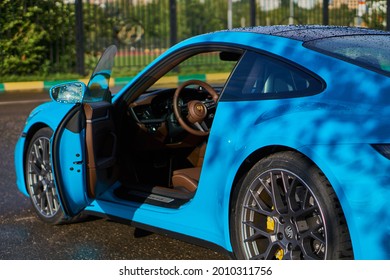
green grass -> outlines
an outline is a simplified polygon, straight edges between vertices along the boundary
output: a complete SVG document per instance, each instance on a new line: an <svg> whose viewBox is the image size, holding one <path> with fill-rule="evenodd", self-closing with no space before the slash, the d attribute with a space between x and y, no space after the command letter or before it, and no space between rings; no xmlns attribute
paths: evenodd
<svg viewBox="0 0 390 280"><path fill-rule="evenodd" d="M181 64L180 67L168 73L169 76L176 75L187 75L200 74L224 72L230 72L234 63L230 62L221 62L217 53L211 53L197 56L189 59L189 60ZM130 77L133 77L137 74L147 65L155 59L159 55L153 54L134 54L130 53L129 55L116 56L115 61L112 78ZM88 79L93 69L86 69L88 74L84 76L73 73L55 73L47 75L32 75L20 76L16 75L2 76L0 78L0 83L13 82L44 81L50 82L51 81L62 81L71 80ZM99 60L96 58L90 65L94 64Z"/></svg>

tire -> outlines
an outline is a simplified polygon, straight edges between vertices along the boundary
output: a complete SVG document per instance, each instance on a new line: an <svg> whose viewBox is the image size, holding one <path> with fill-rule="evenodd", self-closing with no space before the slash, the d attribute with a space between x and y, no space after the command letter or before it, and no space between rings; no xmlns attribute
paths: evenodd
<svg viewBox="0 0 390 280"><path fill-rule="evenodd" d="M233 194L230 221L233 251L235 257L239 259L272 259L276 260L309 259L319 260L326 259L353 259L352 247L346 221L336 195L330 184L321 171L310 161L301 154L294 152L280 152L265 158L256 163L241 181Z"/></svg>
<svg viewBox="0 0 390 280"><path fill-rule="evenodd" d="M50 140L54 131L46 127L37 131L32 138L29 144L25 157L25 176L27 189L34 209L39 218L46 223L51 224L60 224L66 221L65 217L55 185L52 171L51 156L51 149Z"/></svg>

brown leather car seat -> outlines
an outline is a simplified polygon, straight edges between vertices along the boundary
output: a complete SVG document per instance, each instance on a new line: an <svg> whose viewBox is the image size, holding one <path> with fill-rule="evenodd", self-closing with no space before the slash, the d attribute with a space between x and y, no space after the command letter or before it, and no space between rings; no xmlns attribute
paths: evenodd
<svg viewBox="0 0 390 280"><path fill-rule="evenodd" d="M200 177L201 167L193 167L195 168L191 168L176 170L173 172L172 181L173 187L183 187L190 192L192 192L196 191Z"/></svg>
<svg viewBox="0 0 390 280"><path fill-rule="evenodd" d="M206 143L204 143L199 147L198 147L192 152L188 158L189 160L194 166L193 168L188 168L176 170L173 173L172 180L172 184L174 188L180 187L184 188L190 192L195 192L198 186L201 170L203 164L204 156L206 149Z"/></svg>

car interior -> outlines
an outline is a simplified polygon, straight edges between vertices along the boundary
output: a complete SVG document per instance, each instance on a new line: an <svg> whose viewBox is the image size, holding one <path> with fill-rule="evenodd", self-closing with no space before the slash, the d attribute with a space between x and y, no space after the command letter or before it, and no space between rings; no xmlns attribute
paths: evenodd
<svg viewBox="0 0 390 280"><path fill-rule="evenodd" d="M94 151L88 153L88 193L90 197L97 197L109 187L119 180L120 184L112 191L115 198L127 201L134 201L172 208L177 208L190 200L196 193L206 150L208 137L216 110L218 98L226 82L240 57L240 53L232 53L212 51L208 53L198 53L185 59L167 72L166 68L162 67L161 73L156 74L159 78L144 91L133 94L137 97L126 99L125 113L120 115L120 106L112 107L107 101L100 105L93 103L85 104L87 151ZM202 71L207 60L212 60L212 65L216 65L206 82L194 78L200 75L186 74L188 70ZM175 76L186 77L177 84L165 82Z"/></svg>

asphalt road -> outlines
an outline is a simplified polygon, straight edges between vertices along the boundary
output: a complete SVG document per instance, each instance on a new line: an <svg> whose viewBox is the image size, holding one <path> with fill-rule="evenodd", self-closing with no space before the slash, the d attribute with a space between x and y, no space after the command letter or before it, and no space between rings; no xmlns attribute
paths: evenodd
<svg viewBox="0 0 390 280"><path fill-rule="evenodd" d="M37 105L50 97L45 92L27 93L20 92L9 94L0 93L0 260L99 260L103 259L118 260L138 259L136 260L173 259L193 260L198 259L226 259L226 256L210 250L156 234L152 234L127 225L104 219L91 219L75 224L56 226L46 225L37 218L28 199L18 192L15 182L15 175L13 161L13 150L26 118L31 110Z"/></svg>

